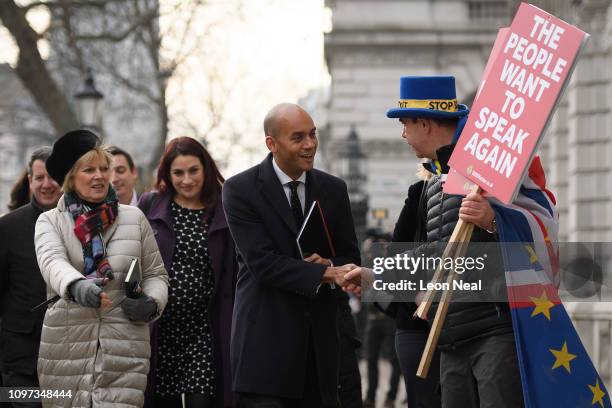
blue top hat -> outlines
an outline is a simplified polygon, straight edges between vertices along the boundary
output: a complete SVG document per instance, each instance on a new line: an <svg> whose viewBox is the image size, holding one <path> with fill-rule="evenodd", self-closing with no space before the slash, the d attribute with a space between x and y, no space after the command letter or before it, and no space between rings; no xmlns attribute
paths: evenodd
<svg viewBox="0 0 612 408"><path fill-rule="evenodd" d="M468 106L457 103L455 85L455 78L452 76L405 76L400 78L400 94L399 107L390 109L386 113L387 117L392 118L402 118L406 117L415 118L459 118L469 114Z"/></svg>

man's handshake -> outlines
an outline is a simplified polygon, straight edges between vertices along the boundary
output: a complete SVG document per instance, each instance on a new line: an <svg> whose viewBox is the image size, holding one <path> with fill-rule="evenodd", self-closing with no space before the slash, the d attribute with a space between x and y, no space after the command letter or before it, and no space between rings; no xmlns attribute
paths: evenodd
<svg viewBox="0 0 612 408"><path fill-rule="evenodd" d="M372 270L368 268L358 266L354 264L348 264L340 266L334 266L330 260L322 257L315 253L304 259L306 261L321 264L328 266L325 271L322 279L323 283L332 283L342 287L344 291L352 293L357 296L361 296L362 288L371 286L374 277Z"/></svg>
<svg viewBox="0 0 612 408"><path fill-rule="evenodd" d="M348 264L338 267L328 267L325 272L323 278L324 282L334 283L340 286L347 292L353 293L357 296L361 296L362 289L371 286L373 279L373 274L371 269L358 266L354 264Z"/></svg>

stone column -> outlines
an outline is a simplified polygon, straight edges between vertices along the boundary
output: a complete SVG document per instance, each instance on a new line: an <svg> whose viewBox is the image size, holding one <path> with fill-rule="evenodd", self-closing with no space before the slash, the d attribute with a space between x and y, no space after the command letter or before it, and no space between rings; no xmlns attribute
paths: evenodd
<svg viewBox="0 0 612 408"><path fill-rule="evenodd" d="M592 0L581 2L576 9L576 22L580 28L591 34L590 38L573 75L571 86L568 93L568 160L568 240L573 241L604 241L612 239L612 170L610 153L612 133L612 120L610 112L611 99L610 86L610 0Z"/></svg>

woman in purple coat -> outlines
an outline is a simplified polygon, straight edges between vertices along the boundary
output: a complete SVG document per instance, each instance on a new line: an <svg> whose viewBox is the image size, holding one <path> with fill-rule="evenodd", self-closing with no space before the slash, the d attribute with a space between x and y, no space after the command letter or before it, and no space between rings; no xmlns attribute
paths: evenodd
<svg viewBox="0 0 612 408"><path fill-rule="evenodd" d="M156 407L182 407L181 394L185 395L186 408L232 407L229 355L232 310L234 301L237 267L234 244L227 225L221 201L221 191L224 180L210 155L197 140L187 137L180 137L170 141L160 162L156 184L157 192L147 193L141 197L139 204L152 226L170 281L168 304L163 315L152 329L152 354L148 390L150 403Z"/></svg>

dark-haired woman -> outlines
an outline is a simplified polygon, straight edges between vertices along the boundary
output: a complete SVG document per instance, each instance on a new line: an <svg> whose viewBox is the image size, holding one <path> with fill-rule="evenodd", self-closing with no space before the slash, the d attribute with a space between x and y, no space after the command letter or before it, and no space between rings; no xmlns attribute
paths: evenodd
<svg viewBox="0 0 612 408"><path fill-rule="evenodd" d="M233 240L229 232L221 201L221 188L224 180L211 156L199 142L192 138L181 137L169 141L159 165L155 192L142 195L139 205L152 225L162 257L170 277L169 301L164 314L153 330L155 339L152 343L152 373L149 390L152 394L152 404L157 407L181 407L181 395L185 394L186 407L228 407L232 406L229 355L231 323L237 267Z"/></svg>
<svg viewBox="0 0 612 408"><path fill-rule="evenodd" d="M30 202L30 189L29 187L28 172L26 168L15 182L11 189L10 196L10 201L7 207L10 212Z"/></svg>

